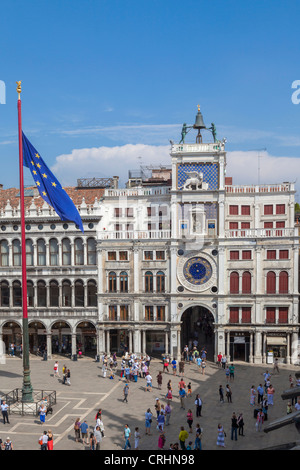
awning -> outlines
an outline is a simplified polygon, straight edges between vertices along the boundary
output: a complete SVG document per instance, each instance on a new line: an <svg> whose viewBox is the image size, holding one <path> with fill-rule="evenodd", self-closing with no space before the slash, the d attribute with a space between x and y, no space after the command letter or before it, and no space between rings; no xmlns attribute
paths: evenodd
<svg viewBox="0 0 300 470"><path fill-rule="evenodd" d="M268 346L269 345L287 345L287 338L285 337L281 337L267 336L266 341Z"/></svg>

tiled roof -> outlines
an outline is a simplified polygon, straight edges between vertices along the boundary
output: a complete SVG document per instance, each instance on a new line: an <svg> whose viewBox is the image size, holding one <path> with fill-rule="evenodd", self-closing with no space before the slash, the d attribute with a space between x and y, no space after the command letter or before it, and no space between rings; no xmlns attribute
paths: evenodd
<svg viewBox="0 0 300 470"><path fill-rule="evenodd" d="M98 200L104 195L104 188L92 188L78 189L75 187L63 187L73 201L77 207L81 205L83 198L86 205L91 206L94 204L96 197ZM19 194L20 192L19 188L10 188L8 189L0 189L0 210L4 209L8 201L13 208L17 208L19 205ZM27 208L33 203L38 207L43 207L44 201L39 194L36 187L32 186L33 187L26 187L24 191L24 200L25 208Z"/></svg>

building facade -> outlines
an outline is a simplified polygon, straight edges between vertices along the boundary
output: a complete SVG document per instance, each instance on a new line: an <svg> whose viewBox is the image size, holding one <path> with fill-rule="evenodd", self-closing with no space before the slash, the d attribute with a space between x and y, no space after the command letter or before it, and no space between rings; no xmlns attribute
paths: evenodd
<svg viewBox="0 0 300 470"><path fill-rule="evenodd" d="M118 188L116 176L112 184L100 187L79 186L68 190L80 212L85 228L84 236L73 224L63 224L49 207L41 204L38 197L28 194L26 236L29 325L32 351L44 344L50 357L53 352L76 354L79 348L85 353L122 352L126 350L139 354L169 354L177 358L185 345L197 340L199 347L207 348L209 360L214 360L220 351L231 359L260 364L273 362L274 356L284 363L297 363L299 351L299 234L294 222L295 189L293 183L235 186L226 174L225 141L203 143L199 127L198 132L196 143L171 143L169 168L153 168L150 177L132 175L125 188ZM6 345L20 343L22 326L19 210L17 193L11 197L16 203L7 202L10 190L2 190L2 208L0 216L1 279L0 333Z"/></svg>

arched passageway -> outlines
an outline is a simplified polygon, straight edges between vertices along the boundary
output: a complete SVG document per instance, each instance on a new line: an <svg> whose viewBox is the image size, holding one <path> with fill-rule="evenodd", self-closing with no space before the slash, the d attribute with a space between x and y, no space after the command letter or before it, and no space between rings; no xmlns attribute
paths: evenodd
<svg viewBox="0 0 300 470"><path fill-rule="evenodd" d="M207 359L212 361L214 358L214 342L215 344L214 335L214 318L212 313L204 306L195 306L187 308L183 314L181 319L182 323L181 334L181 351L187 344L190 348L196 345L200 353L202 348L205 348L207 352Z"/></svg>

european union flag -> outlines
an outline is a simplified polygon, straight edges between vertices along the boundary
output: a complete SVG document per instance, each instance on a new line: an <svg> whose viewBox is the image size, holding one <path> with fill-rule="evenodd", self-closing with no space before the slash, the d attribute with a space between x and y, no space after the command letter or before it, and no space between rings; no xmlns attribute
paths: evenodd
<svg viewBox="0 0 300 470"><path fill-rule="evenodd" d="M72 200L46 165L41 157L26 137L22 131L23 155L23 164L30 169L34 180L41 196L48 204L52 206L62 221L72 221L79 227L82 232L84 232L81 218L77 209Z"/></svg>

